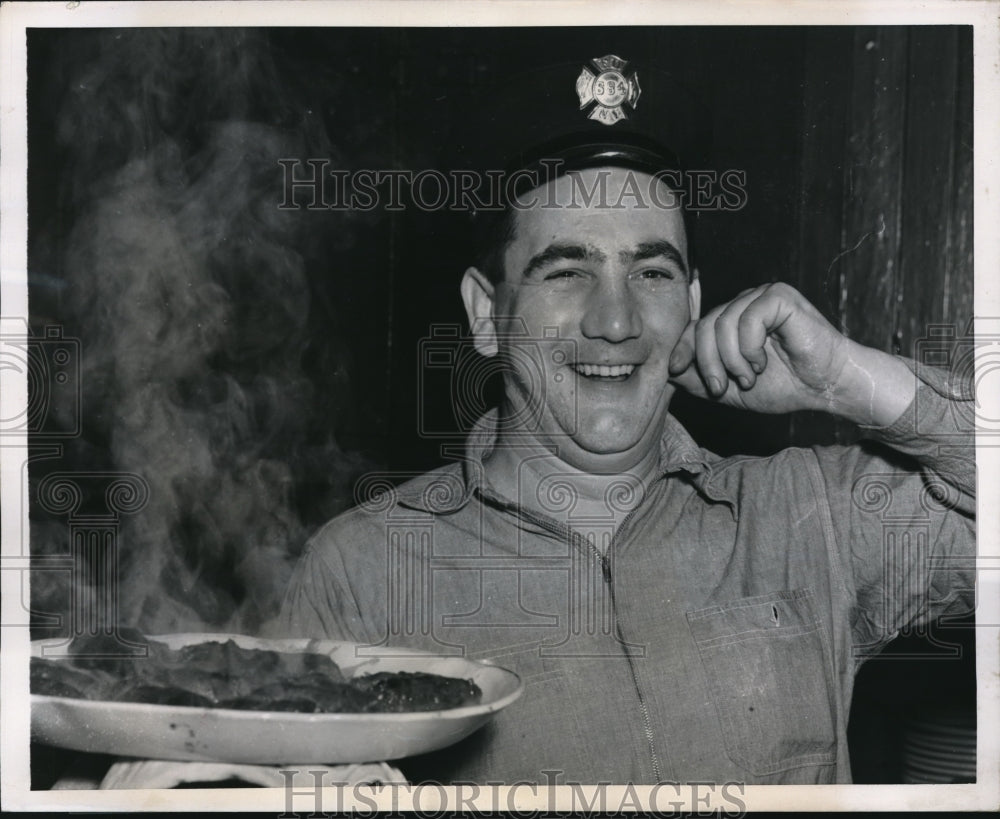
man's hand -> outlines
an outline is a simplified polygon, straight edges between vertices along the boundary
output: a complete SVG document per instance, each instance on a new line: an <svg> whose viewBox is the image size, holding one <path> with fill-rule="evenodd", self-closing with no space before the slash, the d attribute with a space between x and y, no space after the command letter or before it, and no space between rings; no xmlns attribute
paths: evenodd
<svg viewBox="0 0 1000 819"><path fill-rule="evenodd" d="M864 425L887 426L894 422L912 402L915 386L913 373L901 361L883 352L858 345L841 334L795 289L781 282L753 288L688 325L670 357L671 381L694 395L762 413L782 413L800 410L823 410Z"/></svg>

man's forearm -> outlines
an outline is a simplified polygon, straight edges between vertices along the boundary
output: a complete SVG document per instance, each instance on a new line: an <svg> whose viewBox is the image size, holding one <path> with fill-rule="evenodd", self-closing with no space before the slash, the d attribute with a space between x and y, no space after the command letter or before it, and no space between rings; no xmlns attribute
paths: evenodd
<svg viewBox="0 0 1000 819"><path fill-rule="evenodd" d="M895 423L912 403L916 393L916 381L913 371L899 359L881 351L848 341L848 356L838 383L832 391L827 411L865 427L888 427Z"/></svg>
<svg viewBox="0 0 1000 819"><path fill-rule="evenodd" d="M956 373L938 368L919 365L914 361L870 350L877 355L862 355L857 360L857 373L877 380L868 389L871 410L867 410L863 392L858 392L852 402L845 402L842 417L848 417L860 424L865 435L917 460L927 470L937 475L957 490L962 497L952 499L953 505L971 515L975 510L975 468L974 387L968 375L956 379ZM880 357L888 359L895 366L889 367ZM895 398L887 393L896 390Z"/></svg>

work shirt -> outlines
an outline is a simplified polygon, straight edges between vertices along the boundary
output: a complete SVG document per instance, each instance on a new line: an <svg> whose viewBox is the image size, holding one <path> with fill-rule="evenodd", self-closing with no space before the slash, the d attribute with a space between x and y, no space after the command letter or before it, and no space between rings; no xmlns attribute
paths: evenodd
<svg viewBox="0 0 1000 819"><path fill-rule="evenodd" d="M292 579L277 626L281 634L415 648L492 662L515 671L525 683L524 695L469 738L426 759L416 774L442 782L641 783L697 781L765 783L830 783L851 781L846 734L854 677L860 664L899 633L943 613L965 613L973 607L974 461L968 393L923 370L914 403L892 427L871 431L860 445L787 449L769 457L718 457L699 447L672 416L662 436L659 475L636 505L625 485L608 502L631 510L616 532L613 518L575 520L570 496L555 475L529 500L498 496L485 477L483 460L495 443L496 416L487 414L470 437L461 460L389 489L377 475L362 485L363 503L324 526L311 540ZM605 533L605 555L578 532Z"/></svg>

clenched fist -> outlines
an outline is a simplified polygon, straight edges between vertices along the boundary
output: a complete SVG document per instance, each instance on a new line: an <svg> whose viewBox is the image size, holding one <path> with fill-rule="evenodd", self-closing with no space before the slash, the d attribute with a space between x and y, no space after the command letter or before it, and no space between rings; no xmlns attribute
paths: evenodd
<svg viewBox="0 0 1000 819"><path fill-rule="evenodd" d="M787 284L773 283L747 290L688 325L670 357L671 382L697 396L764 413L782 413L800 410L823 410L865 425L886 426L895 421L912 401L915 387L913 374L905 364L890 355L852 342L831 325L799 292Z"/></svg>

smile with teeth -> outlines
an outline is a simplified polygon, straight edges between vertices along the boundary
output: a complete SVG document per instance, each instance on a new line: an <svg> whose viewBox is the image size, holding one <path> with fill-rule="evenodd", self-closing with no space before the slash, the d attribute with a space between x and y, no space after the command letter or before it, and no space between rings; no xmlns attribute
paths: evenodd
<svg viewBox="0 0 1000 819"><path fill-rule="evenodd" d="M635 369L636 365L632 364L610 365L601 365L593 364L577 363L573 365L575 370L580 374L587 377L626 377L632 374Z"/></svg>

